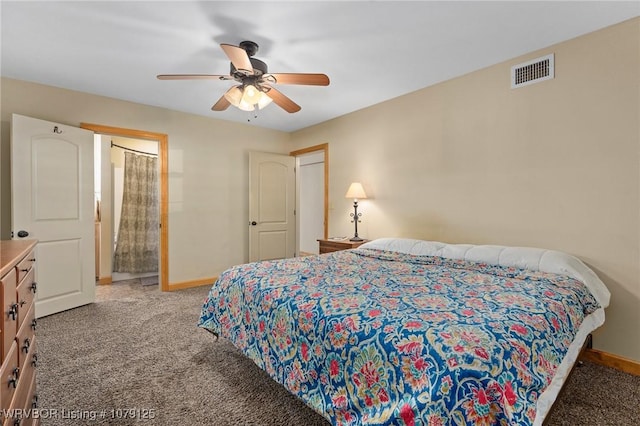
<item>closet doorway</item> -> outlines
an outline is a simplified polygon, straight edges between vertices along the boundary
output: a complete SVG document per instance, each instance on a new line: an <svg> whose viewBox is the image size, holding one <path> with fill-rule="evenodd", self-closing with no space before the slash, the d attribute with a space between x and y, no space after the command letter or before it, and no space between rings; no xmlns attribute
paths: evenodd
<svg viewBox="0 0 640 426"><path fill-rule="evenodd" d="M296 201L297 247L296 251L300 256L318 254L318 239L328 238L328 175L329 171L328 156L328 144L322 144L291 152L290 155L296 157Z"/></svg>
<svg viewBox="0 0 640 426"><path fill-rule="evenodd" d="M96 191L100 192L96 215L96 241L100 240L100 244L96 248L100 255L96 258L98 283L107 284L118 280L135 278L140 280L142 284L159 284L162 291L170 290L168 283L168 240L167 219L168 207L167 180L168 176L167 155L168 136L163 134L83 123L80 127L94 131L96 135L96 151L100 151L100 160L96 160L96 179L101 181ZM143 175L148 174L155 168L152 197L148 197L152 203L155 196L155 217L145 226L146 221L127 226L128 222L142 214L137 205L129 203L134 208L127 210L127 196L120 198L125 186L131 187L131 178L126 184L124 175L125 157L131 167L138 165L134 175L138 181L144 181ZM143 268L156 269L156 272L142 272L133 270L123 254L123 250L118 250L118 243L134 240L140 237L129 234L142 225L156 232L155 236L151 233L144 250L153 245L148 242L155 241L156 255L149 252L137 256L146 264ZM138 193L128 199L138 199L147 192L141 192L138 187ZM123 202L125 206L124 219L121 214ZM126 228L121 229L120 223ZM145 230L143 237L147 235Z"/></svg>

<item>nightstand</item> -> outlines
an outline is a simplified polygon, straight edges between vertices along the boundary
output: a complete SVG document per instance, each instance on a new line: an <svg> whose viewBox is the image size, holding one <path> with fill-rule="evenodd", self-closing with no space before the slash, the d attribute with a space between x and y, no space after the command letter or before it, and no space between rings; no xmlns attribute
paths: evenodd
<svg viewBox="0 0 640 426"><path fill-rule="evenodd" d="M348 238L343 240L322 239L318 239L319 245L319 254L329 253L332 252L351 249L356 248L368 241L369 240L357 241L350 241Z"/></svg>

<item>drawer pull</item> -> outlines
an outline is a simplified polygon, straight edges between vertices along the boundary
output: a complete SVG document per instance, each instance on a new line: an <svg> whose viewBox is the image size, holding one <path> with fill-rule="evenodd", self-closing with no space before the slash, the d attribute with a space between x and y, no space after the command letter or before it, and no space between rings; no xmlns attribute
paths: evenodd
<svg viewBox="0 0 640 426"><path fill-rule="evenodd" d="M33 282L30 287L31 291L35 294L37 291L37 283L35 282Z"/></svg>
<svg viewBox="0 0 640 426"><path fill-rule="evenodd" d="M30 260L29 258L29 261L34 262L37 260L35 258L31 258Z"/></svg>
<svg viewBox="0 0 640 426"><path fill-rule="evenodd" d="M27 302L25 300L21 300L19 304L20 307L23 307Z"/></svg>
<svg viewBox="0 0 640 426"><path fill-rule="evenodd" d="M25 338L24 341L24 343L22 347L22 351L26 354L28 354L30 346L30 342L29 338Z"/></svg>
<svg viewBox="0 0 640 426"><path fill-rule="evenodd" d="M8 312L8 317L11 317L12 320L16 320L17 315L17 311L18 307L17 303L12 303Z"/></svg>
<svg viewBox="0 0 640 426"><path fill-rule="evenodd" d="M35 353L32 355L32 359L31 363L34 368L38 367L37 366L38 360L38 355L39 354Z"/></svg>
<svg viewBox="0 0 640 426"><path fill-rule="evenodd" d="M16 366L13 370L11 375L9 376L8 387L13 389L17 388L18 378L19 380L20 369Z"/></svg>
<svg viewBox="0 0 640 426"><path fill-rule="evenodd" d="M33 319L31 323L31 329L35 331L37 327L37 320L35 319Z"/></svg>

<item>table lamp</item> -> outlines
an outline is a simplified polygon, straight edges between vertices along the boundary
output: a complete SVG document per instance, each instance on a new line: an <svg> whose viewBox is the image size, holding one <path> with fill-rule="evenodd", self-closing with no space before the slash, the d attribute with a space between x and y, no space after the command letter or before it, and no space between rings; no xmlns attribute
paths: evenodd
<svg viewBox="0 0 640 426"><path fill-rule="evenodd" d="M355 229L354 237L350 238L350 241L363 241L363 239L358 236L358 229L357 225L362 214L357 212L358 204L358 199L366 199L367 197L365 192L360 182L353 182L350 186L345 196L347 198L354 198L354 212L349 215L352 217L352 222L354 223Z"/></svg>

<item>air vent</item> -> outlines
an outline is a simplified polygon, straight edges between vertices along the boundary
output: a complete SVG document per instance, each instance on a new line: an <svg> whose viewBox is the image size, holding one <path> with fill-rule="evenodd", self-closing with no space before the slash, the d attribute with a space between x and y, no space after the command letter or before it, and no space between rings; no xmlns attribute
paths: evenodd
<svg viewBox="0 0 640 426"><path fill-rule="evenodd" d="M516 65L511 68L511 88L516 88L536 83L554 78L554 54L550 54L521 64Z"/></svg>

